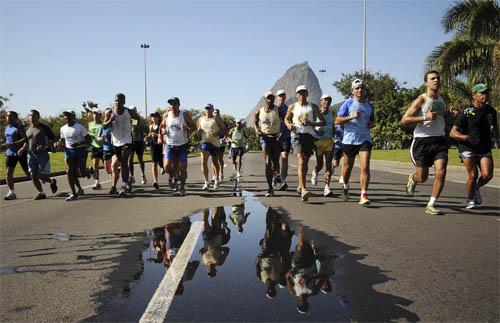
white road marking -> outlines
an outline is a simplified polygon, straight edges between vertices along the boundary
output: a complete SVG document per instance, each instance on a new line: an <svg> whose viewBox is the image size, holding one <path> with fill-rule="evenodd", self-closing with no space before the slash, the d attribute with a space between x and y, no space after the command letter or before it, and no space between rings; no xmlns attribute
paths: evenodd
<svg viewBox="0 0 500 323"><path fill-rule="evenodd" d="M146 310L142 316L139 322L143 323L148 322L164 322L177 288L181 280L187 265L192 254L198 238L202 231L203 225L203 221L197 221L192 223L190 230L170 267L167 271L157 290L150 301Z"/></svg>

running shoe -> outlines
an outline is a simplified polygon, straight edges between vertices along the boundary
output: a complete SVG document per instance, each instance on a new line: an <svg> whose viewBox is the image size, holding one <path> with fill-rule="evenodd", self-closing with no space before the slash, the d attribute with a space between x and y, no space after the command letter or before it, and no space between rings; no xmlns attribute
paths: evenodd
<svg viewBox="0 0 500 323"><path fill-rule="evenodd" d="M132 191L132 187L131 183L127 183L125 186L125 191L129 193Z"/></svg>
<svg viewBox="0 0 500 323"><path fill-rule="evenodd" d="M241 173L239 172L237 172L236 176L239 177L241 177Z"/></svg>
<svg viewBox="0 0 500 323"><path fill-rule="evenodd" d="M180 188L179 195L182 196L186 196L186 192L185 188Z"/></svg>
<svg viewBox="0 0 500 323"><path fill-rule="evenodd" d="M361 195L359 202L360 205L365 206L369 205L371 203L366 194L362 194L364 195Z"/></svg>
<svg viewBox="0 0 500 323"><path fill-rule="evenodd" d="M441 211L437 209L432 205L427 205L425 211L426 214L429 215L441 215L442 213Z"/></svg>
<svg viewBox="0 0 500 323"><path fill-rule="evenodd" d="M66 199L66 201L71 201L78 200L78 196L76 195L70 194Z"/></svg>
<svg viewBox="0 0 500 323"><path fill-rule="evenodd" d="M17 199L17 197L15 193L9 192L4 198L4 200L13 200Z"/></svg>
<svg viewBox="0 0 500 323"><path fill-rule="evenodd" d="M476 205L481 205L482 203L482 199L479 189L476 189L474 193L474 201Z"/></svg>
<svg viewBox="0 0 500 323"><path fill-rule="evenodd" d="M153 182L152 186L157 190L159 189L159 187L158 183L154 182Z"/></svg>
<svg viewBox="0 0 500 323"><path fill-rule="evenodd" d="M465 204L465 208L468 209L472 209L476 208L476 204L474 199L467 199Z"/></svg>
<svg viewBox="0 0 500 323"><path fill-rule="evenodd" d="M142 180L141 181L142 185L148 184L147 183L147 179L145 174L142 174Z"/></svg>
<svg viewBox="0 0 500 323"><path fill-rule="evenodd" d="M224 175L222 174L219 178L219 183L222 183L224 179Z"/></svg>
<svg viewBox="0 0 500 323"><path fill-rule="evenodd" d="M308 201L310 196L311 196L311 193L308 191L304 189L301 193L301 200L302 202L306 202Z"/></svg>
<svg viewBox="0 0 500 323"><path fill-rule="evenodd" d="M175 180L173 178L169 178L169 188L172 189L175 187Z"/></svg>
<svg viewBox="0 0 500 323"><path fill-rule="evenodd" d="M406 187L406 191L408 196L413 196L415 191L416 185L416 184L413 180L413 174L410 174L408 178L407 186Z"/></svg>
<svg viewBox="0 0 500 323"><path fill-rule="evenodd" d="M300 187L297 187L296 192L297 192L300 197L302 193L302 191Z"/></svg>
<svg viewBox="0 0 500 323"><path fill-rule="evenodd" d="M331 195L332 193L328 185L325 185L324 192L323 196L324 195L326 197Z"/></svg>
<svg viewBox="0 0 500 323"><path fill-rule="evenodd" d="M34 198L34 200L39 200L46 199L46 194L43 192L39 192Z"/></svg>
<svg viewBox="0 0 500 323"><path fill-rule="evenodd" d="M92 188L94 190L98 190L102 189L102 185L100 183L96 183Z"/></svg>
<svg viewBox="0 0 500 323"><path fill-rule="evenodd" d="M342 188L341 193L341 199L344 201L348 201L349 197L349 189Z"/></svg>
<svg viewBox="0 0 500 323"><path fill-rule="evenodd" d="M53 194L57 192L58 189L57 184L57 180L54 178L53 177L50 181L50 185L51 191Z"/></svg>
<svg viewBox="0 0 500 323"><path fill-rule="evenodd" d="M217 180L216 179L213 185L213 188L216 189L220 188L219 187L219 181Z"/></svg>
<svg viewBox="0 0 500 323"><path fill-rule="evenodd" d="M282 182L282 183L279 188L280 191L286 191L288 188L288 186L286 182Z"/></svg>
<svg viewBox="0 0 500 323"><path fill-rule="evenodd" d="M317 174L316 170L313 170L312 173L311 180L311 184L314 186L318 185L317 184Z"/></svg>
<svg viewBox="0 0 500 323"><path fill-rule="evenodd" d="M118 196L121 197L126 197L126 192L124 190L121 190L118 192Z"/></svg>
<svg viewBox="0 0 500 323"><path fill-rule="evenodd" d="M207 183L205 183L202 188L202 190L208 191L209 189L209 184Z"/></svg>
<svg viewBox="0 0 500 323"><path fill-rule="evenodd" d="M111 188L109 192L110 195L113 195L118 193L116 187L114 186L112 187Z"/></svg>
<svg viewBox="0 0 500 323"><path fill-rule="evenodd" d="M265 195L266 197L270 197L274 196L274 191L271 189L269 189Z"/></svg>
<svg viewBox="0 0 500 323"><path fill-rule="evenodd" d="M77 193L77 196L83 196L84 194L84 190L81 188L80 187Z"/></svg>

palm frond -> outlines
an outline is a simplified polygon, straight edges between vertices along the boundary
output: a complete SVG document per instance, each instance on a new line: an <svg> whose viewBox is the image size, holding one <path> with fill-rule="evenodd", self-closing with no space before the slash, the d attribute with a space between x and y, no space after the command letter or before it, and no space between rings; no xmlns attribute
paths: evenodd
<svg viewBox="0 0 500 323"><path fill-rule="evenodd" d="M442 25L446 33L456 31L458 36L462 38L477 39L483 37L487 37L498 40L500 39L500 6L496 0L466 0L457 2L446 11L441 21Z"/></svg>

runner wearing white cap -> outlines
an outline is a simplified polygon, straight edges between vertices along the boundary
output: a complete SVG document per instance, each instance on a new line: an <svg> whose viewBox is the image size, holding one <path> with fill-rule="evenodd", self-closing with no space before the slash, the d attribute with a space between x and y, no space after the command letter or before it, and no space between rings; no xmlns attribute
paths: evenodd
<svg viewBox="0 0 500 323"><path fill-rule="evenodd" d="M297 156L298 164L298 172L299 186L301 193L301 198L304 202L308 201L310 194L306 189L306 180L308 168L308 162L313 153L314 141L315 134L314 129L315 126L325 126L325 120L323 116L320 112L318 106L307 101L308 91L305 85L301 85L296 88L296 96L298 101L290 106L285 117L285 122L292 135L292 142L293 148Z"/></svg>
<svg viewBox="0 0 500 323"><path fill-rule="evenodd" d="M317 175L323 167L323 163L325 164L324 183L325 181L324 196L329 196L331 193L329 186L332 174L332 164L334 140L333 142L334 113L330 109L332 99L329 94L324 94L320 100L320 111L324 118L326 123L324 126L315 127L315 131L318 139L315 141L316 165L312 172L311 182L314 187L317 183Z"/></svg>
<svg viewBox="0 0 500 323"><path fill-rule="evenodd" d="M99 135L103 126L102 123L102 114L100 110L94 107L92 110L93 121L88 123L88 131L90 136L92 140L91 147L91 151L92 165L94 172L93 177L94 175L95 183L92 189L97 190L102 188L102 187L99 181L99 161L103 159L103 142L99 139Z"/></svg>
<svg viewBox="0 0 500 323"><path fill-rule="evenodd" d="M274 195L273 184L273 178L274 174L279 172L279 155L281 151L281 146L280 142L281 138L280 125L280 121L278 109L274 104L275 97L272 91L267 91L264 96L265 100L265 105L256 111L254 118L254 125L256 133L259 138L260 147L265 161L265 173L268 186L268 190L265 196L269 197Z"/></svg>
<svg viewBox="0 0 500 323"><path fill-rule="evenodd" d="M371 129L374 119L374 110L372 106L366 99L367 89L362 80L356 78L351 85L353 98L348 99L343 103L338 112L335 122L336 125L344 126L344 135L342 140L344 157L342 171L343 182L342 197L344 201L348 201L349 187L349 180L356 156L359 154L360 168L360 180L361 192L359 204L364 206L370 204L367 193L370 177L370 161L372 145Z"/></svg>

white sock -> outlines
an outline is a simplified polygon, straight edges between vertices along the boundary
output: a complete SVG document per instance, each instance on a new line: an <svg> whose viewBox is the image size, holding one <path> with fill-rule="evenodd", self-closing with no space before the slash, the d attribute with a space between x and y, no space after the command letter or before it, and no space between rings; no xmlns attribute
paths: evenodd
<svg viewBox="0 0 500 323"><path fill-rule="evenodd" d="M367 191L361 191L361 196L366 195L367 195Z"/></svg>
<svg viewBox="0 0 500 323"><path fill-rule="evenodd" d="M99 180L97 178L95 181L95 184L99 184Z"/></svg>
<svg viewBox="0 0 500 323"><path fill-rule="evenodd" d="M429 201L428 206L433 206L435 202L437 199L437 198L431 196L430 200Z"/></svg>
<svg viewBox="0 0 500 323"><path fill-rule="evenodd" d="M349 189L349 187L348 183L344 183L343 186L344 189Z"/></svg>

